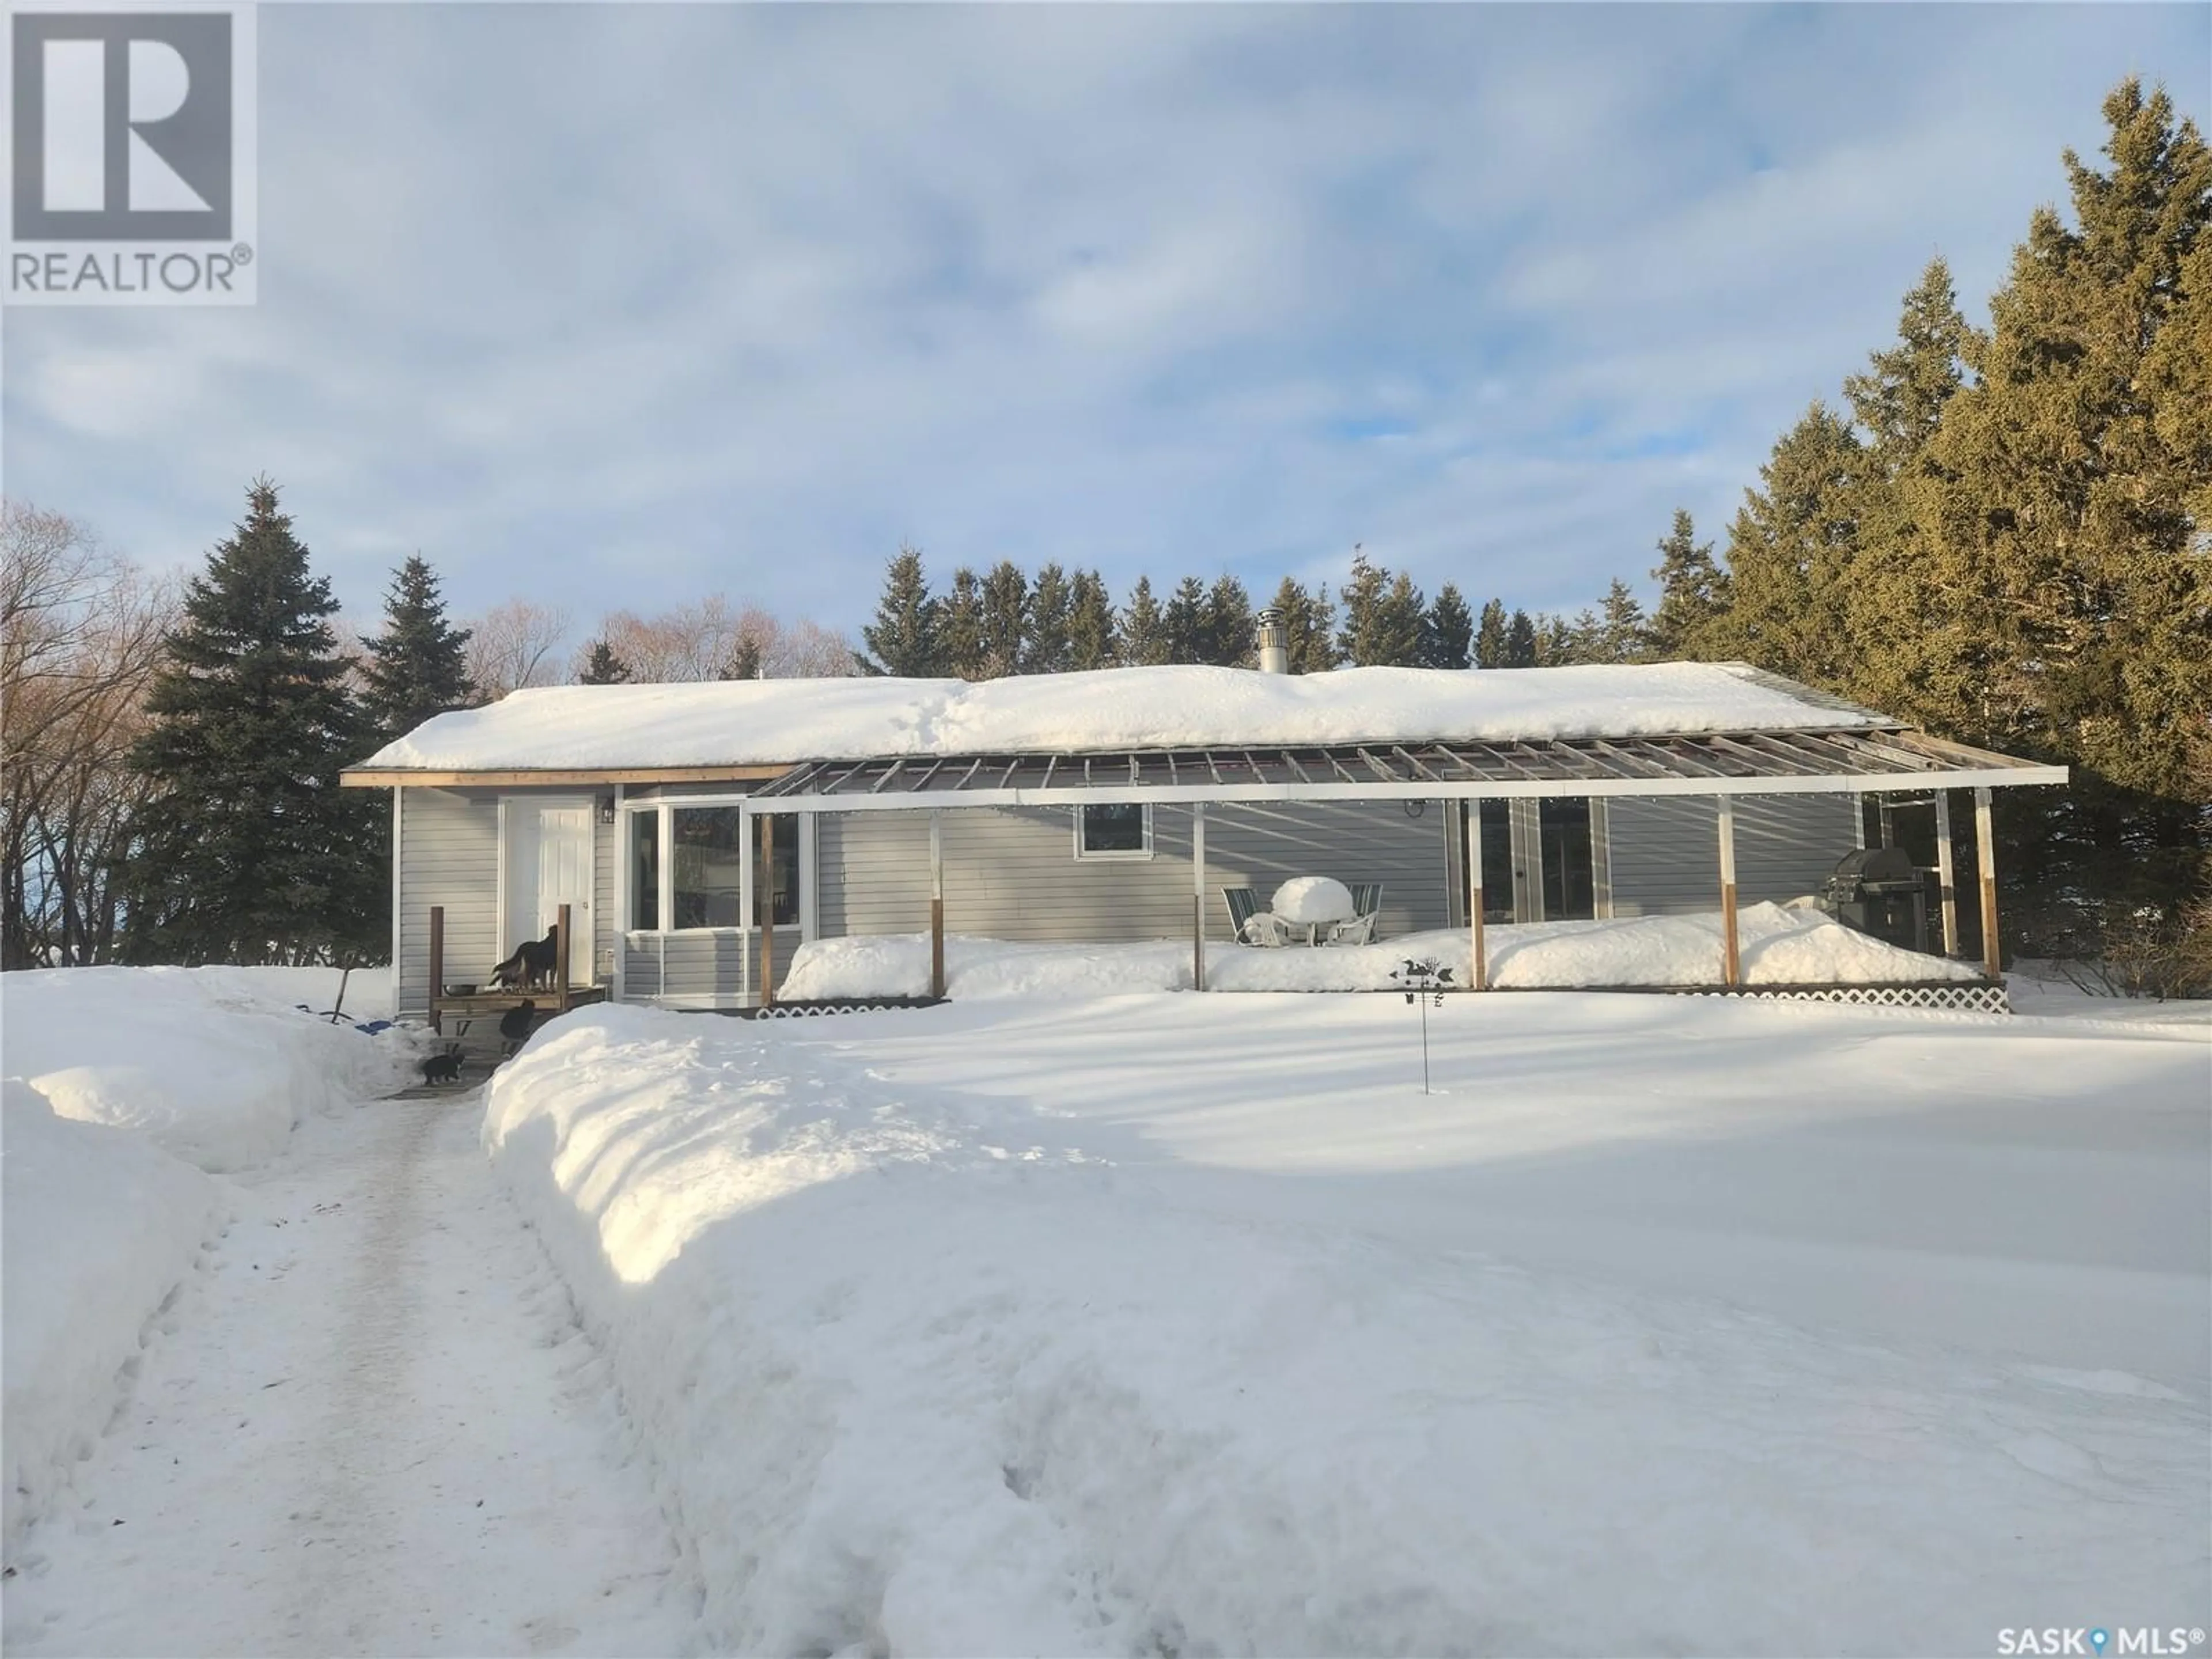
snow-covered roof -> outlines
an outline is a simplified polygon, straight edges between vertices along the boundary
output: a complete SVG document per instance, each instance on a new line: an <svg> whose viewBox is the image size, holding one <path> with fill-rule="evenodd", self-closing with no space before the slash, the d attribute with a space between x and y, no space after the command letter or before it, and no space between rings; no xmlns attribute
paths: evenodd
<svg viewBox="0 0 2212 1659"><path fill-rule="evenodd" d="M1674 663L1485 671L1358 668L1309 676L1272 675L1231 668L1177 665L1012 678L980 683L896 678L798 679L544 688L517 691L493 705L440 715L362 762L359 771L489 772L734 767L880 757L1183 748L1642 737L1717 732L1844 730L1895 724L1740 664Z"/></svg>

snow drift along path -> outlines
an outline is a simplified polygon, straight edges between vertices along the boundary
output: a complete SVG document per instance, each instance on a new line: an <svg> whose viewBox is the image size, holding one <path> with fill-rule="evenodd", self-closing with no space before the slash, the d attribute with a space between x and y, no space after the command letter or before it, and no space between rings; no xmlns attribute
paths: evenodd
<svg viewBox="0 0 2212 1659"><path fill-rule="evenodd" d="M674 1653L684 1646L697 1601L642 1467L630 1462L603 1370L536 1243L483 1165L474 1096L386 1101L305 1117L285 1158L234 1188L240 1217L162 1320L133 1393L74 1487L22 1540L6 1601L6 1648L22 1654Z"/></svg>

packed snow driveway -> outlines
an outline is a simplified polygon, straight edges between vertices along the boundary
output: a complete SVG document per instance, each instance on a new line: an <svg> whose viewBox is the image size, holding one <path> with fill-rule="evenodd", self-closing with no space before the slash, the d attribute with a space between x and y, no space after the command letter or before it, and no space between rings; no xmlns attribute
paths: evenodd
<svg viewBox="0 0 2212 1659"><path fill-rule="evenodd" d="M646 1464L632 1461L605 1372L537 1243L484 1165L477 1097L458 1093L308 1114L283 1159L234 1188L235 1221L161 1319L134 1386L90 1464L17 1550L5 1602L8 1650L59 1654L668 1654L687 1646L698 1596L656 1501Z"/></svg>

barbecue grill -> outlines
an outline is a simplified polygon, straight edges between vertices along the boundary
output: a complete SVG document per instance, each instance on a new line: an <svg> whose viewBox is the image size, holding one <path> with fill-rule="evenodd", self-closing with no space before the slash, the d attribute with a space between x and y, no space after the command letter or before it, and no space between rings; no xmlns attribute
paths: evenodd
<svg viewBox="0 0 2212 1659"><path fill-rule="evenodd" d="M1820 896L1820 908L1848 927L1895 945L1924 953L1927 949L1926 892L1923 874L1903 848L1889 847L1857 849L1844 857L1825 881Z"/></svg>

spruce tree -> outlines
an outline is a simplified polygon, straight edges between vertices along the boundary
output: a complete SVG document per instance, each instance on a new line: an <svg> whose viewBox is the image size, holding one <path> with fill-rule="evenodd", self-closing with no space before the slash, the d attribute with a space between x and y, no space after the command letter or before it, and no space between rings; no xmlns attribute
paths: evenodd
<svg viewBox="0 0 2212 1659"><path fill-rule="evenodd" d="M1470 665L1475 620L1455 585L1447 582L1439 589L1423 622L1421 660L1424 666L1463 670Z"/></svg>
<svg viewBox="0 0 2212 1659"><path fill-rule="evenodd" d="M1140 575L1121 611L1119 627L1119 659L1123 665L1151 665L1170 662L1170 644L1164 618L1147 576Z"/></svg>
<svg viewBox="0 0 2212 1659"><path fill-rule="evenodd" d="M954 571L950 592L942 602L939 616L939 672L973 681L985 678L982 584L972 569L963 566Z"/></svg>
<svg viewBox="0 0 2212 1659"><path fill-rule="evenodd" d="M1687 510L1676 508L1669 534L1656 544L1662 562L1650 573L1659 582L1661 596L1657 610L1649 621L1644 645L1652 659L1671 660L1705 656L1708 637L1718 619L1729 610L1731 599L1729 580L1714 560L1712 544L1697 541L1693 519Z"/></svg>
<svg viewBox="0 0 2212 1659"><path fill-rule="evenodd" d="M1507 614L1500 599L1493 598L1486 602L1481 611L1475 641L1475 666L1484 669L1507 667L1508 636Z"/></svg>
<svg viewBox="0 0 2212 1659"><path fill-rule="evenodd" d="M1168 653L1166 661L1177 664L1195 664L1210 660L1211 645L1206 626L1205 585L1195 576L1187 576L1179 582L1163 609L1163 623Z"/></svg>
<svg viewBox="0 0 2212 1659"><path fill-rule="evenodd" d="M249 488L246 516L187 586L181 622L165 642L164 661L145 704L152 726L131 757L155 791L140 819L138 850L130 864L130 957L140 962L261 963L377 958L388 949L389 897L378 829L390 810L380 794L339 789L338 772L374 747L374 730L351 696L329 620L338 610L326 580L314 575L273 483L261 477Z"/></svg>
<svg viewBox="0 0 2212 1659"><path fill-rule="evenodd" d="M1367 665L1376 659L1367 653L1378 636L1376 612L1386 593L1389 572L1368 560L1361 548L1356 545L1349 577L1339 592L1343 609L1335 642L1340 659L1355 665Z"/></svg>
<svg viewBox="0 0 2212 1659"><path fill-rule="evenodd" d="M1592 659L1613 663L1632 663L1647 660L1650 652L1650 627L1639 600L1624 580L1616 577L1610 584L1601 616L1591 619L1595 644ZM1710 549L1705 551L1710 563Z"/></svg>
<svg viewBox="0 0 2212 1659"><path fill-rule="evenodd" d="M1204 605L1202 634L1206 653L1200 660L1226 666L1251 666L1256 664L1255 621L1249 593L1241 580L1230 574L1218 577L1207 590Z"/></svg>
<svg viewBox="0 0 2212 1659"><path fill-rule="evenodd" d="M1829 690L1843 690L1854 659L1848 635L1848 588L1855 575L1866 452L1848 422L1818 400L1779 441L1760 471L1761 488L1748 490L1729 532L1727 607L1701 628L1692 623L1677 633L1678 620L1695 616L1694 606L1669 608L1663 592L1657 629L1662 653L1738 658ZM1680 538L1669 537L1662 550L1671 553ZM1669 566L1662 562L1659 574L1664 587Z"/></svg>
<svg viewBox="0 0 2212 1659"><path fill-rule="evenodd" d="M1068 627L1068 667L1076 670L1097 670L1112 666L1117 659L1118 644L1115 616L1109 592L1098 571L1078 572L1071 580L1071 604Z"/></svg>
<svg viewBox="0 0 2212 1659"><path fill-rule="evenodd" d="M577 677L579 684L604 685L627 683L631 678L631 669L605 639L592 641L588 649L584 666Z"/></svg>
<svg viewBox="0 0 2212 1659"><path fill-rule="evenodd" d="M981 586L979 624L982 678L996 678L1018 672L1025 653L1029 620L1029 587L1026 574L1011 561L1000 561L986 576Z"/></svg>
<svg viewBox="0 0 2212 1659"><path fill-rule="evenodd" d="M1325 583L1317 583L1309 591L1292 578L1285 577L1270 604L1281 616L1290 672L1296 674L1328 672L1338 665L1334 645L1335 614Z"/></svg>
<svg viewBox="0 0 2212 1659"><path fill-rule="evenodd" d="M856 654L855 663L866 675L931 678L946 672L939 636L940 605L930 594L921 552L905 544L888 563L874 623L861 629L867 655Z"/></svg>
<svg viewBox="0 0 2212 1659"><path fill-rule="evenodd" d="M387 594L384 632L363 641L367 655L362 706L373 728L385 738L399 737L440 713L469 706L474 696L466 671L465 647L471 631L453 629L448 623L436 575L420 555L410 555L398 570Z"/></svg>
<svg viewBox="0 0 2212 1659"><path fill-rule="evenodd" d="M756 680L763 678L764 658L760 639L750 632L738 636L733 643L728 655L718 672L717 678L724 681Z"/></svg>
<svg viewBox="0 0 2212 1659"><path fill-rule="evenodd" d="M1027 640L1020 671L1025 673L1061 672L1071 665L1071 616L1074 595L1066 572L1057 562L1048 562L1039 569L1030 595Z"/></svg>
<svg viewBox="0 0 2212 1659"><path fill-rule="evenodd" d="M1538 665L1538 634L1534 622L1525 611L1516 609L1512 613L1506 627L1503 653L1503 665L1510 668L1533 667Z"/></svg>

